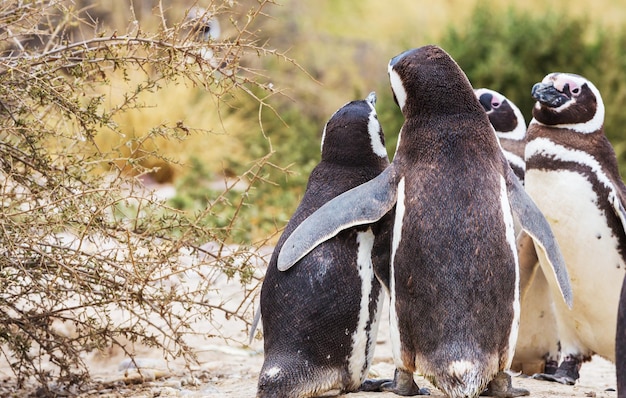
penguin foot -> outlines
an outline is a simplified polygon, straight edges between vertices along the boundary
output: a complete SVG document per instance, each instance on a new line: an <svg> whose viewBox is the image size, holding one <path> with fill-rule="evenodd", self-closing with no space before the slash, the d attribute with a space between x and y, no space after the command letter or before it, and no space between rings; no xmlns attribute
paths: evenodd
<svg viewBox="0 0 626 398"><path fill-rule="evenodd" d="M430 391L426 388L419 388L415 382L412 373L396 369L394 376L394 380L381 385L381 389L378 391L384 392L389 391L401 396L430 395Z"/></svg>
<svg viewBox="0 0 626 398"><path fill-rule="evenodd" d="M546 359L544 367L544 374L555 374L558 368L558 361L554 360Z"/></svg>
<svg viewBox="0 0 626 398"><path fill-rule="evenodd" d="M367 379L360 385L359 391L368 392L382 392L382 386L393 383L393 379Z"/></svg>
<svg viewBox="0 0 626 398"><path fill-rule="evenodd" d="M547 373L541 373L533 375L534 379L561 383L567 385L574 385L576 381L580 376L579 371L583 361L579 358L575 357L567 357L561 364L553 374Z"/></svg>
<svg viewBox="0 0 626 398"><path fill-rule="evenodd" d="M530 391L525 389L519 388L514 388L512 385L512 380L510 375L505 372L500 371L488 385L487 389L479 395L484 396L488 396L500 398L511 398L530 395Z"/></svg>

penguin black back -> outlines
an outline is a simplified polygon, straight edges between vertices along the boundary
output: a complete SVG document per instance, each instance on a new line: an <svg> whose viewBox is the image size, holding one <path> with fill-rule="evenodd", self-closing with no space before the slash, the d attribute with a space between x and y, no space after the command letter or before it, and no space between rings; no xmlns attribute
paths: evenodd
<svg viewBox="0 0 626 398"><path fill-rule="evenodd" d="M401 132L402 143L398 148L396 156L411 158L429 159L435 156L451 156L454 149L471 151L464 157L469 159L483 151L483 158L492 159L499 148L491 130L490 123L482 107L474 95L470 82L452 58L440 48L435 46L426 46L418 49L410 50L393 58L390 63L390 78L394 87L394 96L406 119ZM466 140L470 135L473 140ZM404 134L410 130L411 134Z"/></svg>
<svg viewBox="0 0 626 398"><path fill-rule="evenodd" d="M450 56L438 47L429 46L407 52L391 60L389 68L393 89L406 120L402 128L400 141L393 164L398 166L405 179L404 193L398 197L392 249L392 318L396 318L404 370L412 373L416 364L439 387L450 396L461 396L479 391L503 367L511 350L510 341L515 332L516 270L512 239L512 226L505 222L506 217L512 217L502 190L505 161L490 123L467 78Z"/></svg>
<svg viewBox="0 0 626 398"><path fill-rule="evenodd" d="M435 46L425 46L399 55L391 60L388 69L394 97L405 117L393 163L377 177L331 200L304 220L285 242L278 259L278 266L285 269L327 240L357 225L367 225L386 216L394 209L391 249L390 286L390 334L397 371L394 382L383 388L404 395L423 393L414 383L413 374L418 368L450 397L476 396L497 373L499 381L507 376L503 371L511 362L519 316L519 280L512 209L516 212L522 226L541 245L550 261L567 303L571 304L571 291L563 261L547 223L508 166L489 121L464 73L446 52ZM497 391L508 394L515 391Z"/></svg>
<svg viewBox="0 0 626 398"><path fill-rule="evenodd" d="M333 115L325 127L322 140L322 160L311 173L303 199L289 222L274 251L261 289L261 307L264 337L265 358L259 379L257 396L291 398L321 394L329 390L355 391L363 381L372 358L383 292L372 268L372 259L384 269L389 239L381 237L385 232L380 223L344 231L332 239L321 244L291 268L281 272L276 265L277 257L286 239L305 218L334 197L377 176L388 164L382 133L374 108L375 97L372 93L366 100L348 103Z"/></svg>

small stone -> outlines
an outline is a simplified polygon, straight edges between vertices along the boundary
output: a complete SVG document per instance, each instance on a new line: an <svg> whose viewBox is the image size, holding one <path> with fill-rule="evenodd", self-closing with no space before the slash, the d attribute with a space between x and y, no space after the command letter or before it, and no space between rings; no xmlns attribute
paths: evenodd
<svg viewBox="0 0 626 398"><path fill-rule="evenodd" d="M124 379L123 379L126 384L141 384L147 382L156 380L156 375L152 370L144 369L140 371L137 370L129 371L124 374Z"/></svg>
<svg viewBox="0 0 626 398"><path fill-rule="evenodd" d="M157 397L176 397L180 396L180 391L177 389L169 387L160 387L155 389L154 390L154 396Z"/></svg>
<svg viewBox="0 0 626 398"><path fill-rule="evenodd" d="M215 394L220 393L220 390L212 386L208 385L209 386L206 386L200 390L200 393L205 394Z"/></svg>
<svg viewBox="0 0 626 398"><path fill-rule="evenodd" d="M180 380L181 385L184 386L197 386L201 385L201 381L197 378L191 375L184 377Z"/></svg>
<svg viewBox="0 0 626 398"><path fill-rule="evenodd" d="M165 387L179 389L181 389L183 384L182 381L183 380L169 379L171 380L166 380L162 382L162 385Z"/></svg>

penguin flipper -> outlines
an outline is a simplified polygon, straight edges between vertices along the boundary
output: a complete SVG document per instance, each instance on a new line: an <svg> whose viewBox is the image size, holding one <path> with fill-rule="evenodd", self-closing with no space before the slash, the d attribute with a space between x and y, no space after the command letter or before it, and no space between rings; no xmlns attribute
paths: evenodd
<svg viewBox="0 0 626 398"><path fill-rule="evenodd" d="M538 258L532 237L522 230L517 239L517 245L520 273L520 295L522 302L535 277L538 267Z"/></svg>
<svg viewBox="0 0 626 398"><path fill-rule="evenodd" d="M619 196L614 190L609 193L608 199L612 206L615 213L620 220L623 229L626 234L626 211Z"/></svg>
<svg viewBox="0 0 626 398"><path fill-rule="evenodd" d="M252 344L255 335L256 329L258 325L261 318L261 311L260 306L255 313L252 324L251 324L249 336L249 344Z"/></svg>
<svg viewBox="0 0 626 398"><path fill-rule="evenodd" d="M333 237L341 231L354 226L372 223L379 220L395 205L397 194L397 178L392 164L384 170L380 175L369 181L341 194L325 204L308 217L292 232L283 245L277 258L277 268L282 271L286 271L298 261L321 243Z"/></svg>
<svg viewBox="0 0 626 398"><path fill-rule="evenodd" d="M525 191L518 179L510 168L507 170L506 181L508 193L512 210L516 215L524 231L533 239L536 248L540 248L544 253L553 271L565 302L571 308L573 304L573 295L569 277L564 259L548 222L542 213L531 198Z"/></svg>

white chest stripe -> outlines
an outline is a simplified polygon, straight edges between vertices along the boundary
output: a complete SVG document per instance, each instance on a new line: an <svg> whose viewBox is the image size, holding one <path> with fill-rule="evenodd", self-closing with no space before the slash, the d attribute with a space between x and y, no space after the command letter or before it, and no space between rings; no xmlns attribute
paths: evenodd
<svg viewBox="0 0 626 398"><path fill-rule="evenodd" d="M600 163L594 158L587 153L579 150L569 149L554 143L546 138L538 138L533 140L526 145L526 150L525 155L527 159L536 154L544 156L548 156L552 155L556 158L563 161L571 161L586 165L591 168L592 172L596 175L598 179L609 191L607 199L612 206L621 221L622 225L626 233L626 211L620 201L614 186L602 169Z"/></svg>
<svg viewBox="0 0 626 398"><path fill-rule="evenodd" d="M525 151L526 160L535 155L548 156L552 156L557 159L566 162L575 162L590 167L593 172L601 183L610 190L612 194L616 196L613 185L610 180L604 172L599 162L593 157L586 152L574 149L570 149L557 144L546 138L538 138L527 143Z"/></svg>
<svg viewBox="0 0 626 398"><path fill-rule="evenodd" d="M587 134L595 132L602 128L604 121L604 106L601 100L599 100L597 106L596 113L592 119L584 123L562 124L553 125L549 125L549 127L570 129L580 133ZM529 124L536 124L545 125L533 118ZM562 109L564 109L571 104L568 102L567 104L562 106Z"/></svg>
<svg viewBox="0 0 626 398"><path fill-rule="evenodd" d="M525 170L525 160L520 157L516 155L511 152L504 150L503 151L505 157L510 164L515 166L523 170Z"/></svg>

